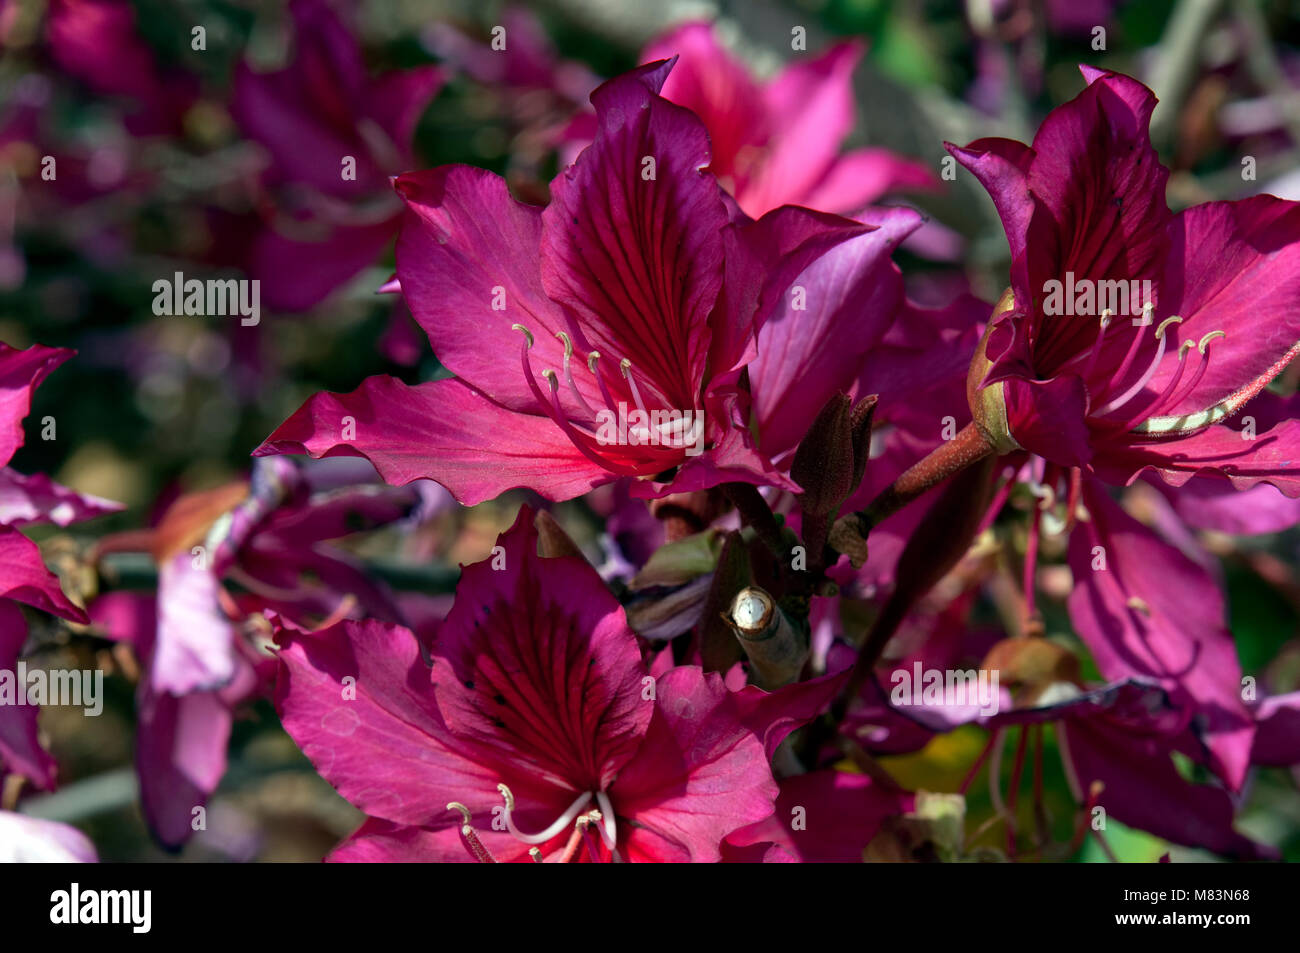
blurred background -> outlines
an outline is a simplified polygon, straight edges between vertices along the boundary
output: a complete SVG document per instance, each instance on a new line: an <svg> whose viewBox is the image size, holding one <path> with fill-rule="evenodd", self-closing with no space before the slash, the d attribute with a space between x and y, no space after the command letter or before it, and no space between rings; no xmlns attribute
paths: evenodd
<svg viewBox="0 0 1300 953"><path fill-rule="evenodd" d="M176 497L246 478L250 452L314 391L347 391L377 372L416 382L443 373L397 295L377 293L392 275L397 206L387 175L458 161L500 172L520 199L544 204L549 180L581 144L591 88L638 63L646 46L680 21L705 19L759 78L773 75L790 57L793 31L803 29L809 52L851 36L866 45L853 79L858 116L845 147L883 146L930 169L941 185L898 198L929 213L932 227L897 255L916 300L940 302L965 289L993 301L1006 283L1007 245L989 200L969 175L945 177L943 144L997 135L1028 141L1045 113L1081 90L1080 62L1137 75L1161 97L1152 134L1169 168L1171 207L1265 192L1300 200L1300 3L1283 0L834 0L703 2L564 0L524 4L362 0L332 5L350 40L343 47L282 4L215 0L0 0L0 340L20 349L36 343L78 350L35 394L26 443L11 465L125 504L126 510L83 526L32 528L50 562L72 575L103 536L149 525ZM106 713L93 719L63 708L44 711L40 728L60 766L60 790L24 802L32 813L73 823L91 835L103 860L162 860L136 805L133 672L120 646L32 616L36 652L48 665L101 665L109 670ZM317 777L279 726L267 701L241 707L231 738L228 770L208 808L208 826L176 855L183 860L319 860L360 818ZM1207 540L1224 562L1233 631L1247 673L1268 666L1278 691L1300 682L1297 534ZM450 590L457 562L483 558L519 501L513 497L466 512L441 511L412 533L370 534L353 548L391 566L390 582L435 597ZM244 327L236 317L156 315L154 283L180 272L187 278L256 277L262 282L260 323ZM1261 772L1239 826L1300 859L1300 805L1293 782L1277 769ZM906 785L952 791L983 744L975 731L957 733L890 765ZM330 141L346 141L358 159L356 180L319 182L300 155ZM1151 836L1119 830L1110 843L1122 859L1153 860L1170 849ZM151 567L123 559L109 585L148 588ZM513 52L506 60L492 53L493 29L505 24ZM34 420L55 416L58 439L33 440ZM580 534L587 513L575 504L567 516ZM1066 816L1063 786L1048 795ZM1090 841L1076 860L1099 860ZM1175 850L1174 859L1206 859L1193 851ZM970 816L989 809L973 794Z"/></svg>

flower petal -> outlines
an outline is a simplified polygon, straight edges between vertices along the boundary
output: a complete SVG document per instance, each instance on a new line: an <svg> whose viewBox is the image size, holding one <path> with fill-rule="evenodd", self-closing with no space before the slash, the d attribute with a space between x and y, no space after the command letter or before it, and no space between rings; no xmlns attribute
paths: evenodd
<svg viewBox="0 0 1300 953"><path fill-rule="evenodd" d="M53 787L56 768L54 759L40 744L37 726L39 705L6 703L0 706L0 775L10 772L23 776L43 790ZM27 630L21 611L15 603L0 598L0 671L16 679L18 656L26 640Z"/></svg>
<svg viewBox="0 0 1300 953"><path fill-rule="evenodd" d="M620 815L634 822L626 837L629 859L656 862L717 862L720 858L720 844L729 833L771 814L778 791L761 742L739 721L721 677L692 666L674 668L657 680L655 712L638 756L623 770L610 793Z"/></svg>
<svg viewBox="0 0 1300 953"><path fill-rule="evenodd" d="M314 457L363 456L372 462L385 481L399 486L421 478L435 479L453 493L461 504L473 505L515 487L526 486L551 499L569 499L611 479L612 475L583 456L550 418L511 412L454 378L409 387L391 376L368 378L351 394L320 393L312 397L254 452L255 457L277 453L307 453Z"/></svg>
<svg viewBox="0 0 1300 953"><path fill-rule="evenodd" d="M1211 575L1123 511L1094 480L1086 480L1082 496L1090 518L1077 524L1070 537L1069 562L1074 574L1074 588L1068 600L1069 613L1079 635L1088 646L1103 677L1110 681L1139 676L1160 682L1170 692L1175 704L1194 710L1215 771L1236 791L1246 776L1254 724L1241 699L1241 670L1232 636L1226 628L1223 597Z"/></svg>
<svg viewBox="0 0 1300 953"><path fill-rule="evenodd" d="M578 792L605 790L642 743L653 705L643 695L648 674L622 608L589 563L574 557L541 558L537 554L537 536L531 509L523 507L513 527L500 537L491 558L464 568L453 607L438 632L433 649L433 681L440 710L450 731L511 771L522 770L550 784Z"/></svg>
<svg viewBox="0 0 1300 953"><path fill-rule="evenodd" d="M18 350L0 342L0 465L8 463L14 453L24 442L23 420L29 412L33 392L49 373L75 354L72 350L34 345L24 350Z"/></svg>
<svg viewBox="0 0 1300 953"><path fill-rule="evenodd" d="M610 362L630 360L647 404L683 410L695 409L704 374L710 334L707 322L722 284L723 244L719 235L729 221L716 180L703 170L710 161L708 134L694 114L656 95L671 64L654 64L613 79L591 94L600 125L595 139L572 166L551 182L552 202L543 213L542 282L548 294L573 314L583 350L596 349Z"/></svg>

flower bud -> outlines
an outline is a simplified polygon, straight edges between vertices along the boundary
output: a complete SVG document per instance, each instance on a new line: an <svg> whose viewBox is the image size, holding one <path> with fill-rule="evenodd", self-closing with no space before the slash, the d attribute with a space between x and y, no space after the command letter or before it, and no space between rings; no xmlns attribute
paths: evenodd
<svg viewBox="0 0 1300 953"><path fill-rule="evenodd" d="M983 382L992 364L986 354L990 334L997 325L997 318L1013 309L1015 305L1014 295L1011 289L1007 289L994 308L969 368L967 380L967 396L974 423L980 433L1000 456L1021 448L1010 432L1005 397L1005 389L1002 381L985 386Z"/></svg>
<svg viewBox="0 0 1300 953"><path fill-rule="evenodd" d="M791 466L791 476L804 491L798 496L800 507L807 513L822 517L832 514L857 485L853 481L856 466L855 443L851 429L852 409L849 397L843 393L836 393L827 401L800 443Z"/></svg>

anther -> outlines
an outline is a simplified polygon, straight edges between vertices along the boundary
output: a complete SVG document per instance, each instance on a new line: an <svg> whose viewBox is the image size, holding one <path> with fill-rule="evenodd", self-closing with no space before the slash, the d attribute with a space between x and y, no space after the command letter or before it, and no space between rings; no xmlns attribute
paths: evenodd
<svg viewBox="0 0 1300 953"><path fill-rule="evenodd" d="M624 357L620 362L620 370L623 377L627 380L632 397L637 408L644 414L646 413L646 408L639 393L636 383L631 372L631 361Z"/></svg>
<svg viewBox="0 0 1300 953"><path fill-rule="evenodd" d="M1172 324L1181 323L1183 319L1179 316L1174 315L1164 320L1157 328L1155 335L1157 339L1162 339L1166 328Z"/></svg>
<svg viewBox="0 0 1300 953"><path fill-rule="evenodd" d="M515 322L512 326L512 330L520 331L524 334L526 341L526 348L531 349L534 343L534 338L531 332L523 325Z"/></svg>
<svg viewBox="0 0 1300 953"><path fill-rule="evenodd" d="M467 807L461 802L454 801L447 804L447 809L459 812L462 818L460 832L465 848L481 863L496 863L496 860L480 839L471 824L471 814Z"/></svg>
<svg viewBox="0 0 1300 953"><path fill-rule="evenodd" d="M1202 355L1206 355L1208 346L1214 339L1226 338L1226 332L1222 330L1216 330L1208 333L1201 338L1197 346L1199 351Z"/></svg>
<svg viewBox="0 0 1300 953"><path fill-rule="evenodd" d="M1166 351L1165 329L1172 324L1181 323L1182 317L1172 316L1163 321L1158 327L1155 333L1157 344L1156 352L1147 369L1131 386L1119 395L1106 402L1102 407L1098 408L1093 416L1100 417L1122 407L1145 388L1157 371ZM1118 373L1114 379L1117 383L1120 378Z"/></svg>
<svg viewBox="0 0 1300 953"><path fill-rule="evenodd" d="M556 335L564 344L563 368L565 378L577 402L587 414L594 416L594 412L582 395L573 377L571 369L571 360L573 353L572 341L567 333L563 331L557 331Z"/></svg>

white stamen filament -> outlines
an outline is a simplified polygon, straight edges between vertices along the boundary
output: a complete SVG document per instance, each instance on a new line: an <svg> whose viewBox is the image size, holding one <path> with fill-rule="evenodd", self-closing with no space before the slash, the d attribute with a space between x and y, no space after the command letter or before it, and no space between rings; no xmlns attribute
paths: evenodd
<svg viewBox="0 0 1300 953"><path fill-rule="evenodd" d="M504 821L509 832L517 839L526 844L543 844L571 826L582 809L591 801L593 796L591 792L582 793L559 818L545 829L537 834L526 834L518 829L513 820L512 814L515 808L514 796L504 783L499 783L497 787L505 800Z"/></svg>
<svg viewBox="0 0 1300 953"><path fill-rule="evenodd" d="M602 841L611 852L616 848L616 825L614 812L608 795L603 791L596 792L596 798L602 817L599 829Z"/></svg>
<svg viewBox="0 0 1300 953"><path fill-rule="evenodd" d="M1181 323L1182 317L1172 316L1161 323L1154 334L1157 340L1157 350L1145 373L1131 386L1120 395L1112 399L1096 410L1093 416L1103 416L1123 406L1145 388L1157 371L1166 351L1167 341L1165 330L1170 324Z"/></svg>

